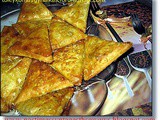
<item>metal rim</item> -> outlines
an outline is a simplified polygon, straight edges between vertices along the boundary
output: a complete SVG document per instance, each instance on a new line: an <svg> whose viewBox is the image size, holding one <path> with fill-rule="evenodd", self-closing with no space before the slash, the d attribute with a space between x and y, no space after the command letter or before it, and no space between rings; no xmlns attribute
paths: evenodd
<svg viewBox="0 0 160 120"><path fill-rule="evenodd" d="M8 16L9 15L14 13L20 11L20 9L17 9L13 10L1 16L1 20L2 19Z"/></svg>

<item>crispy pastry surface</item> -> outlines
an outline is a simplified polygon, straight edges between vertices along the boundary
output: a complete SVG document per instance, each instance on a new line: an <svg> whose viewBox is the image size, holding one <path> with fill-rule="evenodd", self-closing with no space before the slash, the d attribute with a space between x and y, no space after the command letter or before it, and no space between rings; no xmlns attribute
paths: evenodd
<svg viewBox="0 0 160 120"><path fill-rule="evenodd" d="M84 46L84 40L80 40L82 41L79 41L75 43L69 45L65 47L59 49L54 52L53 63L52 62L51 67L55 68L58 71L67 78L75 85L80 85L82 81L83 69Z"/></svg>
<svg viewBox="0 0 160 120"><path fill-rule="evenodd" d="M7 112L10 110L12 102L16 99L17 95L18 95L23 83L25 77L26 71L23 69L26 69L21 67L24 61L23 59L22 61L22 57L16 56L10 56L7 51L8 51L8 48L12 45L18 40L19 40L19 35L13 27L9 26L5 26L2 31L1 36L1 111L3 112ZM24 73L20 73L20 74L16 76L16 72L17 72L21 71L19 70L22 69ZM18 79L23 81L21 83L17 83ZM29 67L27 63L25 64L27 65L23 65L23 67ZM17 77L14 77L15 76Z"/></svg>
<svg viewBox="0 0 160 120"><path fill-rule="evenodd" d="M9 69L5 69L5 67L2 68L4 68L2 72L1 73L1 96L8 105L11 105L17 97L20 92L20 90L21 90L26 77L26 75L28 72L29 67L31 62L31 59L27 58L24 58L21 60L17 62L19 63L15 62L15 65L11 67L9 67ZM8 65L6 65L7 67L8 68ZM4 63L7 64L9 63ZM3 63L2 66L4 65Z"/></svg>
<svg viewBox="0 0 160 120"><path fill-rule="evenodd" d="M8 50L10 46L12 46L15 42L19 40L20 36L13 27L9 26L5 26L2 31L1 36L1 64L12 61L13 60L16 58L17 59L21 59L20 57L16 56L11 56L8 54Z"/></svg>
<svg viewBox="0 0 160 120"><path fill-rule="evenodd" d="M19 22L17 23L12 25L18 33L24 37L26 37L40 27L44 25L48 25L48 27L49 27L51 20L33 20L24 22Z"/></svg>
<svg viewBox="0 0 160 120"><path fill-rule="evenodd" d="M84 1L78 0L80 1L77 1L74 5L70 6L67 6L62 8L58 10L53 13L54 14L59 17L63 19L74 26L80 29L84 32L86 31L87 20L89 8L90 2L90 0Z"/></svg>
<svg viewBox="0 0 160 120"><path fill-rule="evenodd" d="M10 106L5 102L3 98L0 98L1 100L1 114L2 112L5 113L9 112L10 108Z"/></svg>
<svg viewBox="0 0 160 120"><path fill-rule="evenodd" d="M18 103L27 100L31 98L40 96L48 93L54 91L65 88L70 87L74 86L73 85L71 82L59 73L52 68L47 64L43 62L41 62L37 60L33 60L30 66L29 72L28 73L25 82L21 91L15 103L17 104Z"/></svg>
<svg viewBox="0 0 160 120"><path fill-rule="evenodd" d="M96 75L106 68L108 66L119 57L132 47L132 43L128 42L118 43L120 42L109 41L103 40L97 37L89 36L88 35L88 39L85 42L85 51L84 68L84 80L88 80Z"/></svg>
<svg viewBox="0 0 160 120"><path fill-rule="evenodd" d="M85 35L88 14L90 2L90 0L86 2L80 0L71 6L64 7L54 12L56 16L52 19L53 15L42 2L37 3L33 2L24 3L21 10L18 20L18 23L14 24L13 27L4 27L4 28L1 34L1 71L1 111L7 113L10 109L12 104L16 104L16 109L23 115L39 115L46 116L61 115L65 107L73 94L73 88L68 88L76 85L80 85L84 76L84 80L88 80L99 73L119 57L132 47L132 43L129 42L121 43L103 40L99 38ZM52 59L52 52L54 52L54 55ZM34 58L33 60L29 58Z"/></svg>
<svg viewBox="0 0 160 120"><path fill-rule="evenodd" d="M24 56L27 57L37 59L41 61L48 62L46 63L51 63L53 60L52 56L52 52L49 40L48 33L48 29L47 25L43 25L39 28L38 28L27 37L26 38L16 42L16 43L9 48L9 54L12 55Z"/></svg>
<svg viewBox="0 0 160 120"><path fill-rule="evenodd" d="M84 39L87 37L84 33L77 28L76 28L73 26L62 20L57 17L54 17L52 20L52 22L50 26L49 33L52 49L53 50L58 49L56 48L61 48L65 46L75 42L79 40Z"/></svg>
<svg viewBox="0 0 160 120"><path fill-rule="evenodd" d="M64 89L50 93L47 94L39 97L32 98L26 101L19 103L16 107L19 112L23 115L27 115L32 116L32 115L45 116L57 116L61 115L61 114L63 111L68 102L72 96L73 94L73 88L66 88Z"/></svg>
<svg viewBox="0 0 160 120"><path fill-rule="evenodd" d="M38 3L34 2L24 2L22 6L20 14L18 20L18 22L22 22L30 20L43 20L50 19L54 16L53 15L46 7L42 2L36 2Z"/></svg>

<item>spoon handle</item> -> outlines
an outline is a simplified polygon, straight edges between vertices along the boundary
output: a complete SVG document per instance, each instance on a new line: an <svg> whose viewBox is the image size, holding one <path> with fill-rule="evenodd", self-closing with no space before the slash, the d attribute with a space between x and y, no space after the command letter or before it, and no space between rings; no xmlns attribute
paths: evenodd
<svg viewBox="0 0 160 120"><path fill-rule="evenodd" d="M128 92L129 96L132 97L134 96L133 90L131 88L128 82L127 77L123 77L124 83Z"/></svg>
<svg viewBox="0 0 160 120"><path fill-rule="evenodd" d="M111 23L106 22L106 26L108 27L110 31L118 42L123 42L123 41L114 29L110 24Z"/></svg>
<svg viewBox="0 0 160 120"><path fill-rule="evenodd" d="M148 82L150 89L152 85L152 80L150 75L147 69L146 69L143 71L145 75Z"/></svg>
<svg viewBox="0 0 160 120"><path fill-rule="evenodd" d="M113 95L108 85L108 81L106 84L108 89L108 99L113 99Z"/></svg>

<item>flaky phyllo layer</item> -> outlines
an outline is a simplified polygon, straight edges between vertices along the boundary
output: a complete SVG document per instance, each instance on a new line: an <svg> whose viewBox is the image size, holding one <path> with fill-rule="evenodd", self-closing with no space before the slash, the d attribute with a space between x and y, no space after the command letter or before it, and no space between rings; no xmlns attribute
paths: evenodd
<svg viewBox="0 0 160 120"><path fill-rule="evenodd" d="M132 43L127 42L125 43L119 43L111 41L103 40L97 37L87 36L85 33L90 2L81 2L79 1L70 6L63 7L52 14L43 3L31 3L27 2L23 4L18 20L18 22L9 27L9 26L4 27L1 33L1 63L2 69L1 76L2 74L1 85L1 112L7 112L13 108L17 110L23 115L39 115L46 116L61 115L72 96L74 91L73 87L82 84L82 80L88 80L90 79L99 73L124 53L132 47Z"/></svg>

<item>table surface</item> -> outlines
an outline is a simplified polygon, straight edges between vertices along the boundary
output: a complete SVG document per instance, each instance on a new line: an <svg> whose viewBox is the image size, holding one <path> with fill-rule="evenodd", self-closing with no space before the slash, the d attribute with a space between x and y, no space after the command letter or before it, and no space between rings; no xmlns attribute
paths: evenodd
<svg viewBox="0 0 160 120"><path fill-rule="evenodd" d="M139 106L131 108L124 110L109 114L108 116L152 116L152 103L146 103L146 104Z"/></svg>
<svg viewBox="0 0 160 120"><path fill-rule="evenodd" d="M110 83L109 84L110 90L112 91L113 97L114 98L107 98L100 112L99 111L99 115L124 116L151 116L152 114L151 90L148 85L145 75L142 73L133 69L129 77L128 78L129 85L130 85L135 95L131 98L128 96L127 91L124 86L123 80L119 78L115 77L112 78ZM151 26L152 22L152 8L145 6L145 5L138 2L130 2L128 3L121 4L109 6L105 6L101 9L106 10L108 16L112 19L118 18L117 19L117 21L113 22L111 22L112 27L113 27L122 39L124 41L132 41L134 44L135 40L137 43L139 39L140 40L141 35L137 34L132 27L131 20L127 22L122 22L118 21L120 20L131 15L131 13L137 13L142 22L145 27ZM112 38L116 41L113 35L111 34ZM150 70L150 75L151 73L151 68Z"/></svg>

